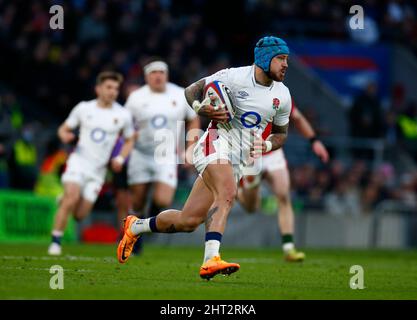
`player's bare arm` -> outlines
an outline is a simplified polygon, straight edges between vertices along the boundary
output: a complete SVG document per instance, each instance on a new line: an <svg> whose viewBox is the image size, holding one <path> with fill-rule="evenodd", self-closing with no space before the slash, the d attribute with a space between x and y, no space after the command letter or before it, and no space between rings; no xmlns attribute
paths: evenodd
<svg viewBox="0 0 417 320"><path fill-rule="evenodd" d="M201 101L203 97L203 93L205 84L205 79L201 79L196 82L193 83L186 88L185 89L185 96L187 101L190 106L192 106L193 102L197 100L197 101Z"/></svg>
<svg viewBox="0 0 417 320"><path fill-rule="evenodd" d="M195 144L199 140L200 136L199 134L200 130L200 121L199 117L195 117L194 119L187 121L186 122L186 130L187 134L186 145L184 152L184 158L185 162L184 163L186 167L192 167L192 154Z"/></svg>
<svg viewBox="0 0 417 320"><path fill-rule="evenodd" d="M290 118L294 123L297 130L302 136L310 141L314 153L325 163L327 163L329 159L329 155L327 149L319 139L318 140L315 132L313 128L309 122L304 116L301 111L295 108L291 114Z"/></svg>
<svg viewBox="0 0 417 320"><path fill-rule="evenodd" d="M272 146L271 150L276 150L282 147L284 144L287 138L288 133L288 129L289 123L285 124L287 125L279 126L272 124L272 134L265 140L271 142ZM263 147L265 152L267 147L266 143L264 143Z"/></svg>
<svg viewBox="0 0 417 320"><path fill-rule="evenodd" d="M195 118L186 122L187 142L186 149L192 145L197 141L198 141L199 137L198 133L200 128L200 119L197 117L195 117Z"/></svg>
<svg viewBox="0 0 417 320"><path fill-rule="evenodd" d="M228 118L226 110L215 107L210 104L210 99L208 98L203 101L202 102L205 84L205 79L202 79L192 84L185 89L185 95L187 102L195 111L198 115L206 117L219 122L224 123L228 121Z"/></svg>
<svg viewBox="0 0 417 320"><path fill-rule="evenodd" d="M124 143L119 155L117 157L113 158L111 162L112 170L117 173L121 171L123 167L125 161L127 157L128 157L134 146L135 137L133 135L132 137L125 139Z"/></svg>
<svg viewBox="0 0 417 320"><path fill-rule="evenodd" d="M75 139L75 134L73 133L71 128L65 123L63 123L59 128L57 134L60 139L64 144L68 144L69 143Z"/></svg>
<svg viewBox="0 0 417 320"><path fill-rule="evenodd" d="M281 148L285 142L287 137L288 128L288 124L282 126L272 125L272 134L264 141L262 138L262 136L254 132L251 133L254 137L254 141L251 148L250 153L251 157L255 158L259 158L263 152L267 152Z"/></svg>

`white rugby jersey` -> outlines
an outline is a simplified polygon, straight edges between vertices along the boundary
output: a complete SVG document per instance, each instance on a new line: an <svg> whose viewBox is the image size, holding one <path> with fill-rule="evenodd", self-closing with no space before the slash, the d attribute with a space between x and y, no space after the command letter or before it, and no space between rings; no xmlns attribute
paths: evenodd
<svg viewBox="0 0 417 320"><path fill-rule="evenodd" d="M168 81L165 92L153 92L148 84L132 92L128 98L125 106L132 113L136 129L138 130L138 137L135 145L135 149L147 155L153 155L157 146L164 142L159 138L169 135L172 139L168 145L169 148L165 151L175 157L179 131L177 129L178 121L191 120L197 116L193 109L187 103L184 94L184 88L169 82Z"/></svg>
<svg viewBox="0 0 417 320"><path fill-rule="evenodd" d="M96 99L89 101L82 101L75 106L66 120L66 125L72 129L79 127L80 131L78 143L73 153L84 159L93 167L98 168L102 168L106 166L111 155L112 150L121 131L123 131L123 135L126 139L132 137L134 133L132 117L129 111L116 102L109 108L103 108L98 106Z"/></svg>
<svg viewBox="0 0 417 320"><path fill-rule="evenodd" d="M253 139L251 136L251 131L255 131L261 135L269 121L279 126L285 125L289 122L289 118L291 110L291 96L288 88L281 82L274 81L269 87L263 86L255 82L255 65L242 67L226 69L221 70L214 74L205 78L206 84L215 80L222 81L231 90L236 102L234 118L226 125L222 124L214 124L219 128L225 128L227 132L232 138L233 148L237 147L241 154L243 153L243 162L248 155ZM219 134L226 133L222 130L219 130Z"/></svg>

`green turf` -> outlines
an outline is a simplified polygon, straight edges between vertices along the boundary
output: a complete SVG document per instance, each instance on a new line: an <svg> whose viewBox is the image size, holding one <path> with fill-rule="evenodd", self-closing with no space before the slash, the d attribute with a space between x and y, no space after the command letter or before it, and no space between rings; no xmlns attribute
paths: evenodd
<svg viewBox="0 0 417 320"><path fill-rule="evenodd" d="M241 263L241 270L229 277L217 276L211 281L199 279L198 272L202 257L202 248L184 248L147 246L143 255L129 260L127 264L121 266L115 259L115 246L83 245L66 245L64 257L54 258L45 255L46 246L37 244L27 245L1 243L0 248L0 299L254 299L417 299L417 251L306 250L307 260L300 264L291 264L283 262L280 250L266 249L239 249L223 248L223 259ZM361 265L364 269L365 290L351 290L349 284L350 275L349 270L352 265ZM64 268L64 290L50 290L49 285L50 277L49 268L56 263Z"/></svg>

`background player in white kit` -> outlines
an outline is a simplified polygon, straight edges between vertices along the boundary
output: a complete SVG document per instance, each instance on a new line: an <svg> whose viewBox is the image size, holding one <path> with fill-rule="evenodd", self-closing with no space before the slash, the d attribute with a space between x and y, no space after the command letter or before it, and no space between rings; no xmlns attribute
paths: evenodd
<svg viewBox="0 0 417 320"><path fill-rule="evenodd" d="M95 202L103 184L107 167L113 148L120 133L122 130L125 141L119 155L111 160L111 167L116 173L121 170L125 159L133 148L133 137L134 131L131 113L115 101L118 95L123 78L120 74L108 71L98 74L95 88L97 99L81 102L75 106L68 117L58 130L58 135L63 143L69 143L75 139L74 129L79 128L79 139L75 149L68 159L66 169L61 179L64 186L64 194L56 214L52 234L52 241L48 249L49 255L61 255L61 239L68 221L69 215L73 214L76 220L81 220L89 214Z"/></svg>
<svg viewBox="0 0 417 320"><path fill-rule="evenodd" d="M279 149L262 155L261 169L259 175L250 175L242 177L238 194L238 199L242 206L249 212L254 212L258 209L260 201L260 184L263 177L266 180L273 193L276 197L279 204L278 219L278 225L281 235L285 261L296 262L305 260L305 253L296 250L294 243L294 214L290 194L290 180L288 168L283 149ZM314 153L326 164L329 158L328 152L324 145L317 138L314 130L308 121L297 107L293 103L289 122L293 122L296 128L300 133L304 137L310 141ZM272 127L269 123L261 136L265 139L268 137Z"/></svg>
<svg viewBox="0 0 417 320"><path fill-rule="evenodd" d="M152 184L154 188L149 216L154 216L171 205L177 185L177 153L178 135L181 122L185 121L185 130L199 129L200 124L198 116L188 105L184 96L184 89L168 81L168 66L164 61L154 60L144 66L146 85L132 92L129 96L125 106L132 114L137 132L137 139L128 164L128 183L132 192L133 209L136 214L143 217L148 193Z"/></svg>
<svg viewBox="0 0 417 320"><path fill-rule="evenodd" d="M182 210L167 210L154 217L147 219L138 219L134 216L128 216L125 223L125 232L117 251L119 262L126 262L138 237L144 232L191 232L205 221L207 229L204 262L200 269L200 277L208 279L219 273L230 274L241 268L237 263L228 263L221 260L219 251L221 239L225 229L227 218L237 194L237 183L241 176L240 167L248 163L250 156L260 155L262 151L278 150L286 141L291 103L291 97L288 89L282 82L288 67L287 60L289 53L288 45L282 39L274 37L264 37L257 42L255 49L255 65L238 68L225 69L207 78L200 80L186 88L185 93L188 102L198 114L212 119L211 125L195 146L193 162L199 175ZM224 108L216 109L205 98L202 102L205 85L214 80L220 80L230 89L232 94L237 100L234 118L226 124L228 116ZM268 138L255 148L253 144L254 132L262 132L269 121L273 123L272 133ZM212 135L214 129L228 127L232 130L218 130ZM268 72L259 67L260 63L267 66Z"/></svg>

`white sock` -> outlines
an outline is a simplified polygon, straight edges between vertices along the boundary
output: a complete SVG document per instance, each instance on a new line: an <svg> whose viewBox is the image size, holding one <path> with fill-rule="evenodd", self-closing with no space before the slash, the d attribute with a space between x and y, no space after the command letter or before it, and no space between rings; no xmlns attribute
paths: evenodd
<svg viewBox="0 0 417 320"><path fill-rule="evenodd" d="M52 230L52 236L61 237L63 236L64 232L59 230Z"/></svg>
<svg viewBox="0 0 417 320"><path fill-rule="evenodd" d="M215 240L209 240L205 242L205 247L204 262L214 257L215 256L219 256L220 242L221 241Z"/></svg>
<svg viewBox="0 0 417 320"><path fill-rule="evenodd" d="M131 226L131 230L134 235L137 235L143 233L151 232L150 225L149 227L150 218L146 218L148 219L139 219L134 222Z"/></svg>
<svg viewBox="0 0 417 320"><path fill-rule="evenodd" d="M284 244L283 245L283 250L285 253L289 252L289 251L294 249L295 247L293 242L289 242Z"/></svg>

